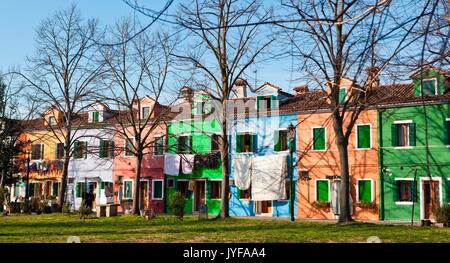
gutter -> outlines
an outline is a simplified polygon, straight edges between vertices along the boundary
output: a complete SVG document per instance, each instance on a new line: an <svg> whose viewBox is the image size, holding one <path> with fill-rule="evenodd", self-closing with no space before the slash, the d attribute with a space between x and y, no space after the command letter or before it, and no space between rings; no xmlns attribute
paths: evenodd
<svg viewBox="0 0 450 263"><path fill-rule="evenodd" d="M380 199L379 204L380 202L379 209L379 220L381 221L385 219L384 198L384 176L383 169L384 171L383 162L383 153L382 122L382 112L384 112L384 109L378 109L377 114L378 139L378 159L379 165L378 169L379 187L379 193Z"/></svg>

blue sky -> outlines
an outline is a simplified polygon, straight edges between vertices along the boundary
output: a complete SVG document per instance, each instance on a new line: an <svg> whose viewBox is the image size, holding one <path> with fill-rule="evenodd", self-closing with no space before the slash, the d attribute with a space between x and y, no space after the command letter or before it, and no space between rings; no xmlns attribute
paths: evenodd
<svg viewBox="0 0 450 263"><path fill-rule="evenodd" d="M133 11L125 4L120 0L79 0L75 1L63 0L0 0L0 71L5 72L11 66L19 66L23 65L27 55L32 55L34 51L34 45L35 29L41 20L53 14L57 9L64 8L75 2L80 10L84 18L97 18L102 26L112 24L117 19L124 16L132 15ZM289 86L290 74L290 58L286 61L277 61L264 64L259 66L257 74L258 83L259 85L267 81L279 86L288 92L292 87L301 83L293 83ZM150 7L156 9L162 7L165 2L164 0L153 0L148 2ZM171 7L170 13L174 13L178 1L175 1L175 6ZM144 25L147 18L140 16L142 22ZM254 76L253 71L248 73ZM251 82L254 83L252 78Z"/></svg>

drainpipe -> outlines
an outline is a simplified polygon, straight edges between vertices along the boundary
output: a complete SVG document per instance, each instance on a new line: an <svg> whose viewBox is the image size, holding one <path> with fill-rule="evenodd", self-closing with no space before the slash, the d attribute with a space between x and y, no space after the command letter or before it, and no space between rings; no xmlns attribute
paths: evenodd
<svg viewBox="0 0 450 263"><path fill-rule="evenodd" d="M378 141L378 157L379 167L378 171L379 185L379 194L380 198L379 203L380 203L379 208L379 220L384 220L385 216L384 211L384 177L383 168L384 170L383 161L383 140L382 133L382 113L385 111L382 109L378 109L377 113Z"/></svg>

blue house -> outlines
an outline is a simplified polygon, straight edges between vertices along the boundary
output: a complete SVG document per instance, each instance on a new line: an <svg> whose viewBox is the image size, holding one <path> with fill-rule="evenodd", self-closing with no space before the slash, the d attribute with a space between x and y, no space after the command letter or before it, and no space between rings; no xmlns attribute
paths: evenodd
<svg viewBox="0 0 450 263"><path fill-rule="evenodd" d="M253 91L254 97L238 98L234 99L235 106L234 117L232 121L229 121L230 163L230 192L231 194L229 203L230 215L235 216L261 216L288 217L290 214L290 184L293 184L294 190L294 215L297 215L296 193L297 189L297 169L296 165L292 166L293 178L294 182L290 182L289 176L290 170L289 164L295 164L297 157L295 132L293 133L294 138L290 141L288 128L291 123L295 128L297 124L297 113L280 110L280 106L292 96L292 95L269 83L267 83ZM265 198L260 196L256 202L254 195L256 189L252 189L254 180L257 180L257 174L253 171L250 187L245 190L241 190L235 183L237 178L236 172L242 172L238 169L247 169L248 167L242 168L235 163L237 158L246 157L254 158L263 156L275 159L285 159L287 170L283 179L284 196L276 200L272 197L267 197L268 200L261 200ZM291 142L293 151L292 160L291 159L289 147ZM244 105L245 109L239 108Z"/></svg>

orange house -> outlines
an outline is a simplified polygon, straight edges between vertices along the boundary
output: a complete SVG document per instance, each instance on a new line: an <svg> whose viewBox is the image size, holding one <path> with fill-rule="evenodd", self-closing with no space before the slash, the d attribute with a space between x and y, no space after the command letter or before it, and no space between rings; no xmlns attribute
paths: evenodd
<svg viewBox="0 0 450 263"><path fill-rule="evenodd" d="M297 95L283 107L287 110L295 110L298 114L297 139L298 167L299 175L297 196L298 208L298 219L337 219L339 215L340 173L339 153L335 143L336 138L333 128L333 122L329 105L329 91L308 91L307 85L295 88ZM351 203L353 218L364 220L378 220L378 209L379 205L378 192L377 113L376 109L370 108L360 113L349 139L348 151L349 159ZM339 95L341 101L350 100L352 92L358 92L357 85L349 79L342 79ZM347 112L344 121L344 128L348 123L351 113Z"/></svg>
<svg viewBox="0 0 450 263"><path fill-rule="evenodd" d="M142 161L140 183L140 209L152 208L154 212L159 213L164 212L164 160L165 126L162 122L154 127L150 133L148 128L155 117L162 113L164 106L160 105L151 98L146 96L136 103L134 114L138 115L137 120L144 122L148 117L150 119L148 124L142 133L143 137L147 135L146 142L147 147L144 150L144 156ZM119 124L122 126L116 130L122 131L115 134L115 143L116 149L120 149L116 154L113 165L113 179L114 181L115 203L119 204L119 211L124 212L132 208L134 194L135 176L137 161L133 151L135 145L133 127L127 127L123 124Z"/></svg>

